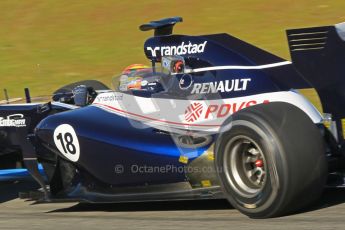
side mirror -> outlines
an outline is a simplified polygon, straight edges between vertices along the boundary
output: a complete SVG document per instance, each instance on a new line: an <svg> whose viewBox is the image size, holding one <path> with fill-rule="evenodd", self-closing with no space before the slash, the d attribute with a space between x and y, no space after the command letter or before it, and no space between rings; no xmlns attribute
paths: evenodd
<svg viewBox="0 0 345 230"><path fill-rule="evenodd" d="M88 103L88 90L87 86L83 85L81 85L76 87L72 90L74 97L74 101L75 105L82 107L87 105Z"/></svg>

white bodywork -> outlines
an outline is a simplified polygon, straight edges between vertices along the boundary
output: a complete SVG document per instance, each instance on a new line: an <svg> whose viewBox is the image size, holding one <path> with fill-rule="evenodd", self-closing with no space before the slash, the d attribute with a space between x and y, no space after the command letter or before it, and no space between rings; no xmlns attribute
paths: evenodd
<svg viewBox="0 0 345 230"><path fill-rule="evenodd" d="M218 132L224 121L232 114L244 108L262 103L277 102L284 102L292 104L304 111L314 123L320 123L323 118L319 111L302 95L295 91L286 91L282 92L267 93L249 96L228 99L206 100L187 100L156 98L148 98L136 96L119 92L111 92L99 94L92 105L120 116L126 117L131 120L139 121L149 126L165 130L174 129L194 131L214 132Z"/></svg>

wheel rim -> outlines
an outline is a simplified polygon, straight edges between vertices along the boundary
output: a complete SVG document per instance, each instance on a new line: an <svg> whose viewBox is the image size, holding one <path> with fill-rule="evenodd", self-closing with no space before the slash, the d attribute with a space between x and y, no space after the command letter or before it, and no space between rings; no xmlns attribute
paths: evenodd
<svg viewBox="0 0 345 230"><path fill-rule="evenodd" d="M224 170L229 184L235 192L244 197L251 198L257 196L263 189L266 183L267 171L266 173L267 166L264 154L258 144L250 138L245 136L238 136L231 139L227 144L225 148Z"/></svg>

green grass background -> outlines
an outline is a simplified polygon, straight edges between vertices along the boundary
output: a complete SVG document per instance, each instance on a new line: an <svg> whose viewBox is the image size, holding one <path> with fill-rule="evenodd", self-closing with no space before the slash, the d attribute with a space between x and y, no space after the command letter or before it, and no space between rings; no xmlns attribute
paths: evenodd
<svg viewBox="0 0 345 230"><path fill-rule="evenodd" d="M285 29L292 28L333 24L345 21L345 0L230 0L214 1L181 0L175 1L147 0L143 1L89 0L74 1L70 0L0 0L0 90L7 87L10 97L23 97L23 87L29 87L33 96L46 95L65 84L84 79L97 79L110 86L111 77L119 73L126 66L133 63L148 63L143 52L143 42L153 33L138 31L138 25L153 20L171 16L183 16L184 22L175 27L175 33L192 35L225 32L236 36L282 57L289 59L287 42L285 36ZM0 100L5 97L0 91Z"/></svg>

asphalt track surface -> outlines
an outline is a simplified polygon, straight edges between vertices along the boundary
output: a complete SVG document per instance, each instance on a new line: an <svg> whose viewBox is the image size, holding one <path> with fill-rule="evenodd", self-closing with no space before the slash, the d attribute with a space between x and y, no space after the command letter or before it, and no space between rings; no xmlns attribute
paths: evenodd
<svg viewBox="0 0 345 230"><path fill-rule="evenodd" d="M231 207L224 200L206 201L165 202L145 203L101 204L55 203L36 204L32 201L22 200L17 198L18 191L22 191L31 187L33 183L27 182L11 184L0 183L0 229L88 229L202 229L253 229L257 230L286 229L345 229L345 189L327 189L319 202L306 210L296 214L279 218L264 220L254 220L247 218Z"/></svg>

